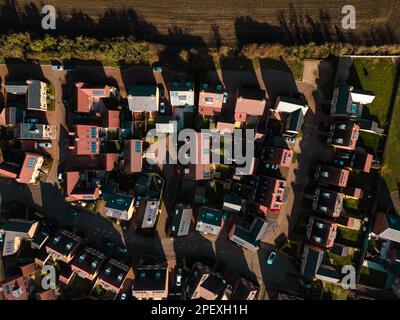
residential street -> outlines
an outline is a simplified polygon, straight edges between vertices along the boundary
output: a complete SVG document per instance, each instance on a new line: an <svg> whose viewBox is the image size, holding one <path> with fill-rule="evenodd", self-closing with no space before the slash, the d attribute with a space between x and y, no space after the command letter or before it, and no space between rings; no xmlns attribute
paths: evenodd
<svg viewBox="0 0 400 320"><path fill-rule="evenodd" d="M133 260L137 261L141 259L167 260L171 268L175 265L176 259L191 256L201 256L214 257L225 264L232 277L241 274L254 279L265 285L270 296L282 287L295 290L297 286L297 279L286 275L298 272L291 260L282 254L278 254L278 258L272 266L267 266L266 259L273 247L275 238L282 233L288 234L301 212L301 203L310 165L327 152L316 140L315 130L323 117L317 107L313 94L314 89L309 83L297 82L297 89L306 96L311 110L307 115L302 138L298 139L294 148L299 153L298 164L290 169L287 181L291 188L287 202L283 205L279 218L279 227L265 239L261 249L256 253L240 248L226 238L205 238L197 233L187 237L174 239L167 238L165 228L168 212L173 208L177 179L174 167L168 165L161 169L166 182L162 212L158 227L158 235L154 238L144 238L135 233L124 230L118 225L111 223L99 215L83 211L77 219L68 214L68 206L63 200L57 180L58 168L67 155L66 136L69 111L62 104L62 93L65 86L80 80L95 83L110 83L118 86L122 97L126 97L126 84L156 81L163 85L171 79L183 75L166 72L165 78L158 74L154 76L149 67L137 67L122 71L114 68L106 68L95 66L79 66L75 72L53 71L50 66L29 66L12 66L0 65L0 75L3 83L7 80L20 80L28 77L49 80L55 87L56 110L47 112L48 123L57 127L57 139L50 151L54 164L47 182L21 190L17 189L5 179L0 178L0 193L2 204L12 201L26 201L41 210L47 215L61 224L74 227L83 232L92 243L100 244L102 238L106 237L126 246ZM228 90L233 94L236 83L226 84ZM254 81L261 81L265 76L258 75ZM268 85L279 89L279 84ZM243 75L243 77L250 80L252 76ZM229 79L225 71L224 79ZM222 76L218 72L212 76ZM277 77L278 81L282 78L287 79L286 77Z"/></svg>

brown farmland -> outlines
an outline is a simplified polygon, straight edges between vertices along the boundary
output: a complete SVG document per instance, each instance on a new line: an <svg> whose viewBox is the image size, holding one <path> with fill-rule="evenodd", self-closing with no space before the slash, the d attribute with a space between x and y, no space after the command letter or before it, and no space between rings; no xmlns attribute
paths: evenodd
<svg viewBox="0 0 400 320"><path fill-rule="evenodd" d="M50 32L54 34L64 34L68 36L84 35L100 37L124 36L131 35L139 39L174 45L200 46L205 45L212 46L227 45L232 46L250 43L281 43L285 44L306 43L342 42L373 45L398 43L400 38L400 29L398 25L400 18L400 0L356 0L350 1L356 7L357 19L357 29L350 31L341 29L341 8L350 2L345 0L328 1L322 0L194 0L123 0L53 0L49 1L35 0L2 0L0 7L0 32L7 32L10 28L14 31L31 31L35 33L44 33L40 26L42 3L55 5L57 12L57 30Z"/></svg>

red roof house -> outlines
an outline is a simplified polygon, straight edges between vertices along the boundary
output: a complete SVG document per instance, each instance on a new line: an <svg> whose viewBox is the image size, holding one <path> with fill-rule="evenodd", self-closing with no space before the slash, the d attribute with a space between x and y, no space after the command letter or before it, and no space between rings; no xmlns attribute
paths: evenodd
<svg viewBox="0 0 400 320"><path fill-rule="evenodd" d="M77 112L88 112L97 110L96 106L101 103L101 98L106 98L110 96L110 87L106 85L98 86L90 85L80 82L76 84L77 90Z"/></svg>
<svg viewBox="0 0 400 320"><path fill-rule="evenodd" d="M2 291L4 299L5 300L28 300L28 295L26 285L24 278L25 277L19 276L21 277L16 277L9 280L4 281L2 285Z"/></svg>
<svg viewBox="0 0 400 320"><path fill-rule="evenodd" d="M223 86L220 84L214 85L203 83L201 86L199 94L199 106L198 108L199 114L206 116L212 116L221 113L223 101Z"/></svg>
<svg viewBox="0 0 400 320"><path fill-rule="evenodd" d="M265 91L261 90L247 89L238 89L237 94L237 99L235 109L235 120L241 122L246 122L247 115L256 116L263 116L266 104L266 95Z"/></svg>

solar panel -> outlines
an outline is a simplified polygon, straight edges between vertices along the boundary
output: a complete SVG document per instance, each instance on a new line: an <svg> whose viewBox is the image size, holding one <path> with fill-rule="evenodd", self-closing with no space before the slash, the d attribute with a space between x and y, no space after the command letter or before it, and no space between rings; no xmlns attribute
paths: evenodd
<svg viewBox="0 0 400 320"><path fill-rule="evenodd" d="M141 151L141 143L140 141L136 141L135 144L135 149L136 153L140 153Z"/></svg>
<svg viewBox="0 0 400 320"><path fill-rule="evenodd" d="M92 142L91 144L91 148L92 152L96 152L97 149L96 142Z"/></svg>
<svg viewBox="0 0 400 320"><path fill-rule="evenodd" d="M91 136L92 138L96 138L97 132L96 128L94 127L92 128L91 129Z"/></svg>
<svg viewBox="0 0 400 320"><path fill-rule="evenodd" d="M27 167L29 168L33 168L33 167L35 163L36 158L32 157L30 157L28 161Z"/></svg>

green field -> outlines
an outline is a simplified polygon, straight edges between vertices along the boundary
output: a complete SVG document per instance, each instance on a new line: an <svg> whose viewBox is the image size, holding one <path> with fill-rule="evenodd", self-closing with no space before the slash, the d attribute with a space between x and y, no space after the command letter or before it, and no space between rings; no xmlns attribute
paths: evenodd
<svg viewBox="0 0 400 320"><path fill-rule="evenodd" d="M374 101L363 110L363 117L378 121L381 126L388 124L388 115L393 94L395 89L394 86L396 82L397 72L397 65L389 58L385 59L367 58L354 58L352 67L350 69L350 75L347 83L355 87L353 88L373 91L376 97L375 97Z"/></svg>
<svg viewBox="0 0 400 320"><path fill-rule="evenodd" d="M381 172L387 187L388 191L391 192L398 190L398 184L400 180L400 95L398 95L395 103L389 132L386 144L386 148L384 156L384 163Z"/></svg>

